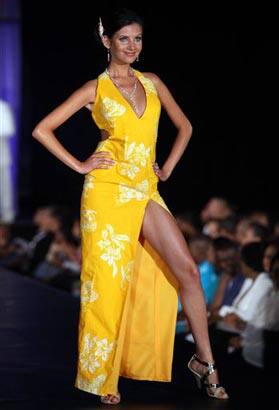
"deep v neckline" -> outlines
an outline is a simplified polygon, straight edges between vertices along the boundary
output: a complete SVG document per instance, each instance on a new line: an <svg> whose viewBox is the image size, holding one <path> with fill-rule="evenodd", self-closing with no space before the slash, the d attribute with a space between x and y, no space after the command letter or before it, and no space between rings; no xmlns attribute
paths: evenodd
<svg viewBox="0 0 279 410"><path fill-rule="evenodd" d="M145 98L145 107L141 115L142 116L138 116L136 112L127 98L123 95L119 89L113 81L109 74L107 69L106 68L105 72L110 81L115 89L116 89L118 93L128 106L138 120L141 120L144 116L147 110L148 104L148 95L146 89L144 85L140 79L138 74L136 70L132 69L134 74L136 77L138 81L144 92Z"/></svg>

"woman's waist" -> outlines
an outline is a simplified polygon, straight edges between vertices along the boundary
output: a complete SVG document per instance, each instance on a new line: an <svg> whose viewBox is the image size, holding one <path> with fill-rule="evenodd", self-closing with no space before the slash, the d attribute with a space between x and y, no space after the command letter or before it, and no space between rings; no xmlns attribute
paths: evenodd
<svg viewBox="0 0 279 410"><path fill-rule="evenodd" d="M114 165L111 168L105 169L96 168L89 172L86 176L93 176L93 182L120 184L125 185L130 187L134 187L138 184L140 184L144 181L148 181L148 186L153 188L158 182L158 178L155 173L151 164L149 163L144 166L139 166L139 164L135 164L123 161L118 161L116 160Z"/></svg>
<svg viewBox="0 0 279 410"><path fill-rule="evenodd" d="M114 136L110 136L104 140L100 141L97 145L94 152L105 151L110 153L112 158L119 162L128 163L141 163L145 165L149 162L155 161L155 146L154 141L144 140L134 140L126 138L119 138Z"/></svg>

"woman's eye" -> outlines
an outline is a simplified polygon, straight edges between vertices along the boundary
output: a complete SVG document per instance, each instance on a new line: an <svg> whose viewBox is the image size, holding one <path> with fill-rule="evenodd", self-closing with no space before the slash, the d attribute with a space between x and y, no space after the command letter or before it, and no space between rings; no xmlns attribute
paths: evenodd
<svg viewBox="0 0 279 410"><path fill-rule="evenodd" d="M127 40L127 37L122 37L121 36L120 41L124 41Z"/></svg>
<svg viewBox="0 0 279 410"><path fill-rule="evenodd" d="M136 37L136 42L141 42L142 41L142 37Z"/></svg>

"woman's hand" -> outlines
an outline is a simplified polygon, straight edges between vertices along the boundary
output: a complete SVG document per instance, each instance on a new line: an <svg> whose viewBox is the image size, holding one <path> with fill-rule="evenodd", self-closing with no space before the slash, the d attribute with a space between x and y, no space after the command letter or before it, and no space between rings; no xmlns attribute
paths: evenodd
<svg viewBox="0 0 279 410"><path fill-rule="evenodd" d="M108 169L112 167L115 163L115 161L110 157L111 153L109 152L103 151L99 151L94 153L88 158L85 161L81 162L81 167L80 165L79 173L83 174L87 174L88 173L94 169Z"/></svg>
<svg viewBox="0 0 279 410"><path fill-rule="evenodd" d="M163 169L165 168L160 169L158 164L156 161L153 165L153 169L155 173L161 181L165 181L169 178L170 174L170 173L165 170Z"/></svg>

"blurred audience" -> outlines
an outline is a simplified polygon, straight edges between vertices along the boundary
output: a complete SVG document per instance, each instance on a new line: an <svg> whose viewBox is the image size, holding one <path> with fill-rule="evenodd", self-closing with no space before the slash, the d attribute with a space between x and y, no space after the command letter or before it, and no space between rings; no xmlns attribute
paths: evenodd
<svg viewBox="0 0 279 410"><path fill-rule="evenodd" d="M235 214L233 206L231 205L227 199L220 197L211 197L202 209L200 214L200 218L203 224L207 222L212 219L224 219L232 216Z"/></svg>
<svg viewBox="0 0 279 410"><path fill-rule="evenodd" d="M201 282L204 293L206 304L210 304L212 301L215 295L219 280L219 276L215 269L214 264L214 253L212 241L208 236L204 235L200 235L189 238L189 246L190 252L193 258L198 266L200 272Z"/></svg>
<svg viewBox="0 0 279 410"><path fill-rule="evenodd" d="M245 278L240 269L240 250L237 243L227 238L220 237L214 240L213 244L215 255L215 267L220 276L219 284L212 302L209 307L209 322L213 323L220 319L220 312L223 306L231 306L234 300L239 293L244 283Z"/></svg>
<svg viewBox="0 0 279 410"><path fill-rule="evenodd" d="M197 219L195 215L192 212L186 211L184 213L180 213L176 215L176 220L179 227L186 239L187 240L191 237L196 235L199 233L199 229Z"/></svg>
<svg viewBox="0 0 279 410"><path fill-rule="evenodd" d="M270 236L270 232L268 228L267 227L256 222L251 222L247 224L245 229L243 229L243 232L241 237L239 237L239 242L242 246L252 242L259 242L268 240Z"/></svg>
<svg viewBox="0 0 279 410"><path fill-rule="evenodd" d="M263 262L263 267L265 272L270 272L270 269L271 261L275 254L279 252L279 238L276 239L268 241L265 245L264 251Z"/></svg>

